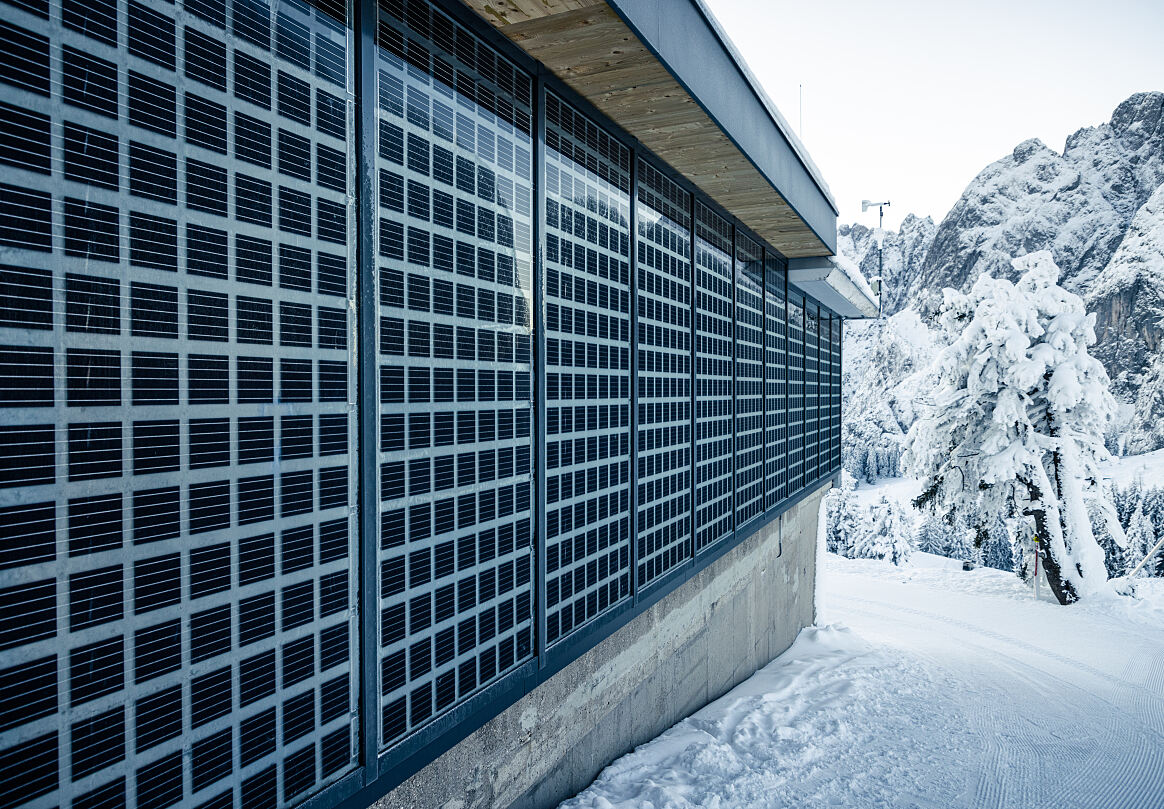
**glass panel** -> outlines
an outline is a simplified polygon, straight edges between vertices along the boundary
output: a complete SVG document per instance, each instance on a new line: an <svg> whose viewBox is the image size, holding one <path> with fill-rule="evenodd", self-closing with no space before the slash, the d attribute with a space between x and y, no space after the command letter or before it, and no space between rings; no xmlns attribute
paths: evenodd
<svg viewBox="0 0 1164 809"><path fill-rule="evenodd" d="M762 247L737 232L735 256L735 440L734 451L736 500L735 511L736 525L742 525L764 511L763 433L764 391L763 255Z"/></svg>
<svg viewBox="0 0 1164 809"><path fill-rule="evenodd" d="M732 225L701 204L697 202L695 255L696 277L696 509L696 552L730 535L734 529L733 510L733 415L734 411L733 362L733 294Z"/></svg>
<svg viewBox="0 0 1164 809"><path fill-rule="evenodd" d="M804 412L805 423L804 428L805 438L804 483L806 485L818 477L819 450L819 387L820 379L819 340L820 336L818 308L815 302L807 301L805 309L805 318L804 351L805 355Z"/></svg>
<svg viewBox="0 0 1164 809"><path fill-rule="evenodd" d="M6 548L0 574L0 691L24 705L3 725L4 806L269 807L297 804L354 768L352 681L356 655L354 299L351 49L352 37L345 3L131 0L120 2L77 3L0 6L6 36L18 39L22 70L0 77L4 178L0 219L1 407L0 514Z"/></svg>
<svg viewBox="0 0 1164 809"><path fill-rule="evenodd" d="M843 320L834 314L831 321L832 341L831 345L832 355L831 427L831 448L830 471L835 471L840 468L841 460L841 415L842 401L841 397L842 375L841 356Z"/></svg>
<svg viewBox="0 0 1164 809"><path fill-rule="evenodd" d="M637 214L638 403L638 582L641 587L657 579L691 557L691 385L691 196L645 161L640 161Z"/></svg>
<svg viewBox="0 0 1164 809"><path fill-rule="evenodd" d="M630 151L552 93L546 93L546 249L545 260L546 356L546 642L553 644L630 595L630 231Z"/></svg>
<svg viewBox="0 0 1164 809"><path fill-rule="evenodd" d="M788 495L787 480L787 389L786 348L787 326L786 295L786 264L778 256L768 253L765 260L764 287L765 331L765 454L766 508L771 508Z"/></svg>
<svg viewBox="0 0 1164 809"><path fill-rule="evenodd" d="M531 78L426 2L381 4L378 50L378 249L380 405L380 654L382 746L391 745L533 656L531 495L532 173L530 122Z"/></svg>
<svg viewBox="0 0 1164 809"><path fill-rule="evenodd" d="M788 444L790 460L788 466L789 484L788 495L795 494L804 484L805 434L804 408L805 394L804 295L790 286L788 290Z"/></svg>

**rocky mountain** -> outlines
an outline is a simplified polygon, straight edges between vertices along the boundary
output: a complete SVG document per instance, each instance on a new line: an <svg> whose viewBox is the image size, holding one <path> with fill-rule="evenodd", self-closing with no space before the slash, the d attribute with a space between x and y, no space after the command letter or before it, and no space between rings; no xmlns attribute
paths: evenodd
<svg viewBox="0 0 1164 809"><path fill-rule="evenodd" d="M1061 284L1081 296L1114 255L1135 213L1164 180L1164 93L1139 93L1119 104L1108 123L1081 129L1068 138L1062 155L1055 152L1036 139L1024 141L1009 155L991 164L973 180L939 226L917 275L912 278L907 296L924 312L937 306L942 287L967 289L982 272L1013 279L1012 258L1048 248L1063 272Z"/></svg>
<svg viewBox="0 0 1164 809"><path fill-rule="evenodd" d="M839 252L857 262L864 276L869 279L880 276L883 280L883 313L893 314L905 308L910 300L909 296L920 267L924 265L928 251L935 237L936 227L931 217L920 218L910 213L903 221L899 231L883 231L881 253L877 250L877 231L859 224L838 226Z"/></svg>
<svg viewBox="0 0 1164 809"><path fill-rule="evenodd" d="M930 322L946 286L966 291L982 272L1013 279L1012 258L1048 248L1062 270L1061 284L1082 296L1097 315L1097 355L1109 371L1117 398L1125 404L1121 432L1126 452L1144 452L1164 446L1164 261L1161 257L1164 201L1158 190L1164 182L1164 92L1134 94L1116 108L1109 122L1081 129L1068 138L1061 155L1035 139L1024 141L1010 154L984 168L937 227L929 218L906 217L899 232L881 232L880 273L876 231L860 225L839 227L839 251L859 264L866 277L882 276L885 282L883 310L886 316L913 309L919 316L918 326L910 326L901 339L920 339L919 350L930 350L924 324ZM895 359L867 354L872 363L848 380L855 384L876 384L884 395L918 370ZM850 432L867 436L880 455L896 431L889 424L883 438L871 439L880 429L872 423ZM889 319L880 326L849 329L854 340L880 339L895 328Z"/></svg>
<svg viewBox="0 0 1164 809"><path fill-rule="evenodd" d="M1116 397L1131 406L1123 449L1127 453L1147 452L1164 446L1164 285L1164 185L1161 185L1135 215L1124 239L1108 264L1089 287L1085 298L1088 309L1096 314L1096 332L1098 340L1094 352L1108 370Z"/></svg>

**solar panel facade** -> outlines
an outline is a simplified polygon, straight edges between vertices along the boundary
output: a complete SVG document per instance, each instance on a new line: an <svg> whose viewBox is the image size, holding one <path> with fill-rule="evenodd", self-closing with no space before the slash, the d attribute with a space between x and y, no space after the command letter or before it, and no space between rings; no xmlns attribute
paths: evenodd
<svg viewBox="0 0 1164 809"><path fill-rule="evenodd" d="M638 161L637 253L636 284L638 404L637 457L638 521L638 582L641 587L659 579L691 557L692 341L691 195L645 160Z"/></svg>
<svg viewBox="0 0 1164 809"><path fill-rule="evenodd" d="M697 189L452 1L364 0L357 8L332 0L2 0L0 25L0 808L246 809L338 801L368 783L383 791L602 639L649 603L836 473L840 463L840 319L787 284L787 261Z"/></svg>
<svg viewBox="0 0 1164 809"><path fill-rule="evenodd" d="M0 434L2 557L0 806L274 806L298 801L355 768L352 722L357 599L353 588L355 401L353 296L350 18L344 4L242 2L34 2L0 10L4 200L0 212L0 357L4 412Z"/></svg>
<svg viewBox="0 0 1164 809"><path fill-rule="evenodd" d="M380 692L382 700L382 745L386 746L467 698L533 655L531 484L532 466L532 79L481 42L473 33L425 3L382 7L379 20L377 140L379 443Z"/></svg>
<svg viewBox="0 0 1164 809"><path fill-rule="evenodd" d="M764 350L764 252L760 245L741 233L736 233L734 266L735 307L734 360L735 394L733 403L735 414L734 446L733 450L735 471L735 519L740 526L764 512Z"/></svg>
<svg viewBox="0 0 1164 809"><path fill-rule="evenodd" d="M731 535L734 529L735 482L733 464L733 447L735 379L733 363L734 322L733 247L731 223L701 202L696 202L695 259L695 319L694 337L696 352L695 392L696 424L695 477L696 553Z"/></svg>

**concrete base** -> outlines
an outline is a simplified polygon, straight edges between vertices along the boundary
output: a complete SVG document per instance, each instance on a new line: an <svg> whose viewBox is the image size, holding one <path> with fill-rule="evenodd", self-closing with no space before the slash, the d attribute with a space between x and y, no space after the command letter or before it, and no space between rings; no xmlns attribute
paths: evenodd
<svg viewBox="0 0 1164 809"><path fill-rule="evenodd" d="M480 808L544 809L585 789L607 764L723 694L789 647L801 628L813 623L817 514L827 484L751 536L378 801L374 809Z"/></svg>

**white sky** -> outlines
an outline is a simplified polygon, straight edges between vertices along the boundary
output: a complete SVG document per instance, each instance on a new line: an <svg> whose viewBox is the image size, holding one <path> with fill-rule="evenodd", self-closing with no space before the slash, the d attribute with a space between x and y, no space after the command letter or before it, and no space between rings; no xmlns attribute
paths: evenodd
<svg viewBox="0 0 1164 809"><path fill-rule="evenodd" d="M1164 0L800 0L705 0L775 104L804 142L829 185L840 209L840 221L877 225L876 209L860 213L861 199L891 200L884 224L895 228L908 212L942 218L979 171L1029 137L1037 137L1059 153L1071 132L1107 121L1117 104L1136 91L1164 90ZM799 112L799 85L803 84L803 120Z"/></svg>

